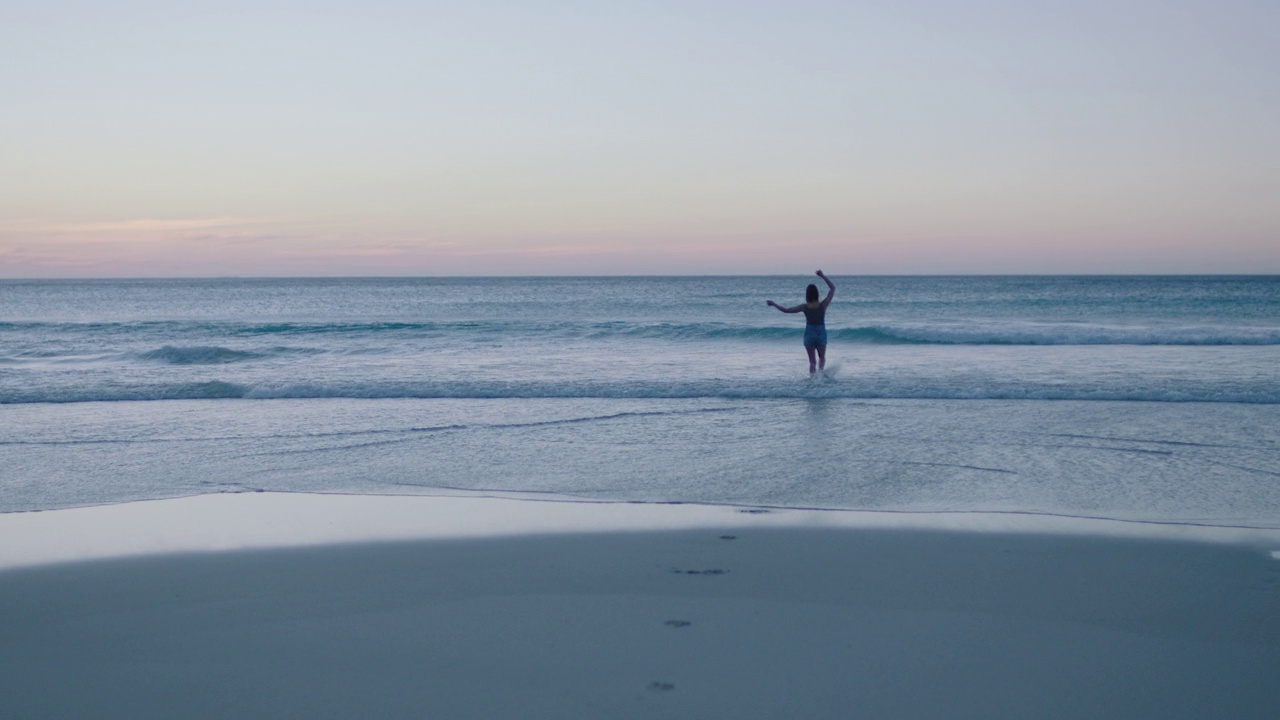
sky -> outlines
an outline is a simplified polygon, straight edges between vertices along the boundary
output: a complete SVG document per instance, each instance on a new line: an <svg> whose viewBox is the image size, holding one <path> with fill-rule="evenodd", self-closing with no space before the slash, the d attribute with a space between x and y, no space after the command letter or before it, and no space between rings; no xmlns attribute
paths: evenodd
<svg viewBox="0 0 1280 720"><path fill-rule="evenodd" d="M393 275L785 274L822 268L832 273L1280 273L1280 4L1273 0L1006 2L705 1L239 2L0 0L0 278Z"/></svg>

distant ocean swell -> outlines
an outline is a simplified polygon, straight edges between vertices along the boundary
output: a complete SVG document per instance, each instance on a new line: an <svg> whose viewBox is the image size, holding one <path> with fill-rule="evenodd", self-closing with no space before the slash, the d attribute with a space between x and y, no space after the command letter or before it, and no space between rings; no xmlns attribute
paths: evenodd
<svg viewBox="0 0 1280 720"><path fill-rule="evenodd" d="M9 356L0 356L0 364L45 363L58 363L131 362L147 364L184 365L215 365L260 360L278 357L321 354L326 351L315 348L286 347L280 346L258 349L237 349L219 346L180 346L164 345L151 350L128 352L88 353L46 351L24 352Z"/></svg>
<svg viewBox="0 0 1280 720"><path fill-rule="evenodd" d="M290 323L274 324L192 323L82 324L0 323L0 330L35 335L44 343L57 338L80 347L107 347L123 341L133 343L156 337L155 356L143 359L164 360L167 353L179 365L205 351L225 350L227 356L214 362L254 359L253 350L242 357L234 357L244 350L220 347L218 338L239 338L234 345L251 339L319 336L378 339L384 341L431 339L451 341L476 337L521 339L582 340L634 339L681 341L795 341L803 324L780 326L749 326L726 323L582 322L485 321L404 323ZM1013 345L1148 345L1185 346L1280 345L1280 326L1164 324L1160 325L1108 325L1095 323L968 321L872 324L850 327L828 324L830 341L859 344ZM42 350L0 355L0 362L12 362L34 357L47 357L52 353ZM279 345L267 352L278 353L287 349ZM21 344L21 335L10 335L15 344ZM315 340L307 344L326 345L330 342Z"/></svg>
<svg viewBox="0 0 1280 720"><path fill-rule="evenodd" d="M149 362L178 365L192 365L223 364L284 356L318 354L324 351L311 348L281 347L273 347L263 350L251 350L235 349L218 346L202 346L182 347L165 345L154 350L127 354L123 357Z"/></svg>
<svg viewBox="0 0 1280 720"><path fill-rule="evenodd" d="M0 388L0 404L183 400L249 400L338 398L361 399L495 399L540 398L678 399L687 398L757 399L837 399L1095 400L1165 402L1226 402L1260 404L1280 404L1280 386L1225 383L1219 386L1169 386L1145 388L1002 383L996 381L986 385L925 383L895 385L879 381L816 379L735 382L726 380L678 381L497 381L390 382L359 384L323 383L279 383L256 385L217 381L124 385L116 383L99 387L71 387L34 389Z"/></svg>

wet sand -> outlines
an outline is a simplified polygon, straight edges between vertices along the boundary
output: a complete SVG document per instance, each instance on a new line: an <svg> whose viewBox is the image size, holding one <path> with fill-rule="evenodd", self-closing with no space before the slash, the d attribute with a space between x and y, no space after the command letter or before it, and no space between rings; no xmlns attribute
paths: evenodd
<svg viewBox="0 0 1280 720"><path fill-rule="evenodd" d="M4 718L111 717L434 717L438 718L859 717L1052 717L1270 718L1280 698L1280 564L1274 532L1216 536L1215 532L1056 521L1075 530L1030 531L1018 517L988 529L972 517L899 518L805 511L750 512L725 507L552 503L493 498L362 498L246 495L0 516L0 672Z"/></svg>

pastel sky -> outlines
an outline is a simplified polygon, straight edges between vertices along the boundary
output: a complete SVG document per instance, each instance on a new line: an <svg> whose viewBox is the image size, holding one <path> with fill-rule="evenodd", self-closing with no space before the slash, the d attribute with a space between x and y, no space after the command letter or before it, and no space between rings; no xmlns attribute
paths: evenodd
<svg viewBox="0 0 1280 720"><path fill-rule="evenodd" d="M0 277L784 273L1053 273L1280 272L1280 4L1272 0L821 2L696 1L238 2L0 0Z"/></svg>

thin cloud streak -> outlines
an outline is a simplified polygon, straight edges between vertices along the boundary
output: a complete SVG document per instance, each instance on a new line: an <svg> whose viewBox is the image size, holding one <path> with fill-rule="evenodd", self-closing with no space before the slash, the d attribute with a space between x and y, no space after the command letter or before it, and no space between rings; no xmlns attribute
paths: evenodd
<svg viewBox="0 0 1280 720"><path fill-rule="evenodd" d="M1275 272L1274 246L1263 238L1235 237L1236 257L1228 264L1215 257L1216 249L1191 235L1156 238L1116 231L1097 232L1083 240L1066 234L1007 232L992 235L923 233L907 228L853 235L821 230L785 233L772 228L751 232L710 231L678 233L611 232L430 234L401 229L374 229L334 232L325 224L239 218L193 218L64 224L12 223L0 230L0 277L122 277L232 275L257 276L317 275L770 274L815 264L842 273L1038 273L1048 264L1060 273L1100 273L1185 272L1188 265L1209 272Z"/></svg>

